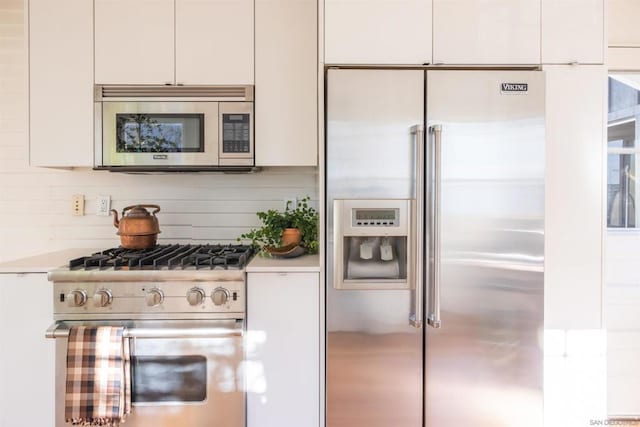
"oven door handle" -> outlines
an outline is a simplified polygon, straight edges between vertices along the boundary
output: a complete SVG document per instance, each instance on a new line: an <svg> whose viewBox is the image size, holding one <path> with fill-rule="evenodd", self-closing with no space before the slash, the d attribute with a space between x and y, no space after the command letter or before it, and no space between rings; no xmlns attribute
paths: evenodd
<svg viewBox="0 0 640 427"><path fill-rule="evenodd" d="M123 336L129 338L177 339L200 338L220 338L243 337L243 321L236 321L234 327L190 327L184 328L166 327L160 328L156 327L152 328L139 327L125 328ZM45 334L45 338L68 338L70 329L60 322L56 322L52 326L48 328Z"/></svg>

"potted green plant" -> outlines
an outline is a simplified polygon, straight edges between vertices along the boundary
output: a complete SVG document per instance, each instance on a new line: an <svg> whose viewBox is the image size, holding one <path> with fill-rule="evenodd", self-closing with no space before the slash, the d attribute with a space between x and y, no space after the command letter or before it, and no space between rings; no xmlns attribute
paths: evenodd
<svg viewBox="0 0 640 427"><path fill-rule="evenodd" d="M284 211L271 210L256 213L262 223L262 227L243 234L237 240L250 240L253 246L267 252L277 254L277 249L284 247L294 248L299 245L306 252L312 254L317 253L319 244L318 239L318 214L316 210L308 205L310 198L306 196L300 200L293 210L288 202ZM294 228L298 231L290 231Z"/></svg>

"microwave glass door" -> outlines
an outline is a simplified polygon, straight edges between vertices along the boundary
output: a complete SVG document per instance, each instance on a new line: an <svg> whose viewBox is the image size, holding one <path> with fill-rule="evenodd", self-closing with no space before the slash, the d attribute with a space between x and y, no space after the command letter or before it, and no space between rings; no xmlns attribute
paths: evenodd
<svg viewBox="0 0 640 427"><path fill-rule="evenodd" d="M131 101L131 102L110 101L102 103L102 162L97 163L106 166L171 166L219 166L218 146L219 132L218 109L220 102L184 102L180 101L154 102Z"/></svg>
<svg viewBox="0 0 640 427"><path fill-rule="evenodd" d="M204 152L204 114L192 113L177 114L155 113L127 114L117 113L116 118L116 152L121 153L137 153L152 152L161 153Z"/></svg>

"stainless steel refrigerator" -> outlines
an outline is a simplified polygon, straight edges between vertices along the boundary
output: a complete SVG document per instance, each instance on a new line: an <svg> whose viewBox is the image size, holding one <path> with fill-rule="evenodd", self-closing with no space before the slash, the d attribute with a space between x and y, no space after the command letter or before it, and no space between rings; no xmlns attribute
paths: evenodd
<svg viewBox="0 0 640 427"><path fill-rule="evenodd" d="M326 419L327 427L516 427L542 426L542 351L544 232L544 75L541 71L497 70L387 69L329 68L326 73L326 154L327 254L326 319L327 324Z"/></svg>

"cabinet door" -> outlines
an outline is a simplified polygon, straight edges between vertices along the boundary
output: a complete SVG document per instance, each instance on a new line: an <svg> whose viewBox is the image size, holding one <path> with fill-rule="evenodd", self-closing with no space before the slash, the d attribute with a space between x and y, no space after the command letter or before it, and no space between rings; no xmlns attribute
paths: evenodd
<svg viewBox="0 0 640 427"><path fill-rule="evenodd" d="M95 80L97 84L159 84L174 83L175 78L174 67L174 0L95 0Z"/></svg>
<svg viewBox="0 0 640 427"><path fill-rule="evenodd" d="M540 0L433 0L433 62L447 64L536 64L540 62Z"/></svg>
<svg viewBox="0 0 640 427"><path fill-rule="evenodd" d="M30 164L34 166L53 166L64 167L93 165L93 24L93 3L85 0L29 0L29 29L30 47L29 51L30 141Z"/></svg>
<svg viewBox="0 0 640 427"><path fill-rule="evenodd" d="M604 60L604 49L605 45L604 30L604 0L543 0L542 5L542 63L581 63L602 64Z"/></svg>
<svg viewBox="0 0 640 427"><path fill-rule="evenodd" d="M319 342L320 338L319 309L319 273L249 273L247 293L247 407L247 427L319 427L319 368Z"/></svg>
<svg viewBox="0 0 640 427"><path fill-rule="evenodd" d="M318 143L317 138L317 0L256 0L256 39L255 136L256 166L317 166Z"/></svg>
<svg viewBox="0 0 640 427"><path fill-rule="evenodd" d="M55 377L55 350L54 339L44 339L45 330L53 323L53 311L52 288L45 273L23 274L0 274L0 332L5 345L0 354L0 427L20 427L25 426L54 427ZM65 2L56 1L58 5Z"/></svg>
<svg viewBox="0 0 640 427"><path fill-rule="evenodd" d="M604 224L602 201L603 190L604 138L604 125L607 75L604 66L546 66L546 140L545 255L545 327L549 329L599 329L602 324L602 235Z"/></svg>
<svg viewBox="0 0 640 427"><path fill-rule="evenodd" d="M432 31L431 24L432 0L325 0L324 19L324 29L325 63L330 64L418 64L431 63L431 39Z"/></svg>
<svg viewBox="0 0 640 427"><path fill-rule="evenodd" d="M176 0L175 32L176 44L176 83L181 84L253 84L254 76L254 45L253 0Z"/></svg>
<svg viewBox="0 0 640 427"><path fill-rule="evenodd" d="M640 47L640 25L638 25L638 17L640 17L640 2L636 0L608 0L608 45L614 47Z"/></svg>

